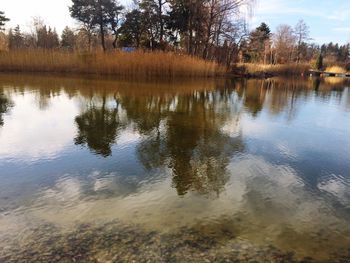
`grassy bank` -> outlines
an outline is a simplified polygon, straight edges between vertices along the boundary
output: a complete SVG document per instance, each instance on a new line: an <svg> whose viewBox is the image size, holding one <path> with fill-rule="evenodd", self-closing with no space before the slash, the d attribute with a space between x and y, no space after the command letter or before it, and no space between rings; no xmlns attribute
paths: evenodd
<svg viewBox="0 0 350 263"><path fill-rule="evenodd" d="M91 74L116 76L129 79L136 78L156 78L193 77L206 77L223 76L228 73L225 67L219 65L213 62L206 61L199 58L167 52L144 52L140 51L131 53L119 52L74 53L61 51L39 50L21 50L23 51L0 52L0 72L26 72L84 74ZM263 77L282 76L300 75L310 69L310 64L294 64L272 65L246 63L242 64L237 64L231 71L229 75L241 77L255 77L259 78Z"/></svg>
<svg viewBox="0 0 350 263"><path fill-rule="evenodd" d="M174 77L210 77L225 74L225 69L212 62L205 61L201 59L188 56L162 52L138 52L128 53L120 52L98 53L72 53L60 51L33 50L0 52L0 71L7 72L39 72L62 73L94 74L101 75L114 75L129 78L136 78L163 77L169 78Z"/></svg>
<svg viewBox="0 0 350 263"><path fill-rule="evenodd" d="M279 64L275 65L265 64L261 64L245 63L243 64L237 64L237 67L236 72L240 72L240 74L249 76L253 77L276 76L285 76L300 75L305 73L310 69L310 65L308 63L302 64L295 64L297 63L289 64Z"/></svg>
<svg viewBox="0 0 350 263"><path fill-rule="evenodd" d="M335 66L330 66L325 69L326 72L329 72L338 74L342 74L347 73L347 70L341 66L333 65Z"/></svg>

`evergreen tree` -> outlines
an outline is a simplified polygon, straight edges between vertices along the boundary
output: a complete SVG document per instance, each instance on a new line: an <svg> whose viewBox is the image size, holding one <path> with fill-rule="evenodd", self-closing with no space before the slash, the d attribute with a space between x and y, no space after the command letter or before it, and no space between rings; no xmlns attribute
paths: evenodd
<svg viewBox="0 0 350 263"><path fill-rule="evenodd" d="M153 49L157 48L157 41L159 38L159 31L158 22L157 7L156 3L152 0L142 0L140 3L140 10L142 14L144 26L145 26L145 31L147 35L148 44L148 48Z"/></svg>
<svg viewBox="0 0 350 263"><path fill-rule="evenodd" d="M76 37L73 31L69 27L65 27L62 33L61 38L61 46L63 49L70 50L70 51L74 50L76 41Z"/></svg>
<svg viewBox="0 0 350 263"><path fill-rule="evenodd" d="M118 5L116 0L72 0L73 4L69 9L72 17L80 22L84 25L85 29L91 32L94 30L98 30L100 35L102 48L105 52L106 50L105 36L108 32L108 28L109 24L114 30L118 24L117 22L117 16L123 8ZM118 34L115 32L116 38Z"/></svg>
<svg viewBox="0 0 350 263"><path fill-rule="evenodd" d="M94 14L94 10L95 9L91 8L94 4L94 0L72 0L73 4L69 9L71 17L79 21L83 26L83 30L86 34L88 42L88 49L90 50L91 48L93 31L95 30L96 26L96 15Z"/></svg>
<svg viewBox="0 0 350 263"><path fill-rule="evenodd" d="M145 29L143 21L144 19L143 15L140 10L136 9L131 10L133 11L128 12L125 16L125 20L121 27L120 31L121 33L121 41L123 46L129 46L140 47L141 43L142 34L143 34Z"/></svg>
<svg viewBox="0 0 350 263"><path fill-rule="evenodd" d="M323 66L323 57L321 53L320 52L316 60L315 67L317 70L322 70Z"/></svg>
<svg viewBox="0 0 350 263"><path fill-rule="evenodd" d="M249 50L250 56L254 61L259 62L266 59L266 46L269 46L270 42L271 33L270 29L266 23L261 23L261 25L251 32L249 38Z"/></svg>
<svg viewBox="0 0 350 263"><path fill-rule="evenodd" d="M119 5L117 1L108 1L107 6L107 21L108 25L114 36L113 44L113 48L117 48L117 43L120 32L121 20L121 14L124 9L123 5Z"/></svg>
<svg viewBox="0 0 350 263"><path fill-rule="evenodd" d="M6 22L10 21L10 19L6 17L3 11L0 11L0 30L3 30L3 26L4 27Z"/></svg>
<svg viewBox="0 0 350 263"><path fill-rule="evenodd" d="M45 25L42 26L37 28L37 47L40 48L47 49L51 49L58 48L59 46L59 38L57 33L55 29L53 30Z"/></svg>
<svg viewBox="0 0 350 263"><path fill-rule="evenodd" d="M12 28L9 32L8 38L9 42L9 49L11 50L16 49L20 49L24 47L24 38L20 30L20 28L18 24L14 29L13 31Z"/></svg>

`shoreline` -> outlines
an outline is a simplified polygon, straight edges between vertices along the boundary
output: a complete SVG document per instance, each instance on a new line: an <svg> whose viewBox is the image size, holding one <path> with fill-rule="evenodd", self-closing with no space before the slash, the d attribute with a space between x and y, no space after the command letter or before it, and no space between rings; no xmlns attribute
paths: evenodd
<svg viewBox="0 0 350 263"><path fill-rule="evenodd" d="M193 76L186 74L169 75L155 74L148 74L150 75L142 74L137 74L137 72L130 73L126 75L116 73L102 72L88 72L90 71L81 72L78 70L71 69L55 71L55 70L17 70L1 69L0 67L0 74L9 74L18 75L22 74L31 75L43 75L47 76L68 77L87 77L92 79L97 78L103 77L108 79L112 79L117 78L121 80L130 80L134 79L141 80L147 80L158 79L165 80L188 79L205 79L228 78L236 78L259 79L265 79L277 77L304 77L308 74L300 73L284 74L280 74L272 72L244 72L244 73L236 71L210 75L193 75Z"/></svg>
<svg viewBox="0 0 350 263"><path fill-rule="evenodd" d="M317 71L312 69L308 63L292 64L265 64L239 63L232 65L229 70L213 61L207 61L196 57L170 52L146 52L124 53L120 52L102 53L75 53L56 51L34 50L34 51L0 52L0 73L7 74L36 74L60 76L98 77L115 78L123 80L130 80L134 79L141 80L164 79L164 80L185 79L237 78L258 79L267 79L275 77L303 77L307 76L320 77L341 77L338 73L334 73L319 71L319 75L313 73ZM342 75L350 76L349 74L343 73Z"/></svg>
<svg viewBox="0 0 350 263"><path fill-rule="evenodd" d="M81 72L72 70L68 71L52 71L48 70L44 71L38 70L4 70L0 69L0 75L29 75L53 77L83 78L92 79L98 79L102 78L108 80L123 80L128 81L132 80L145 81L155 81L159 80L166 81L187 80L220 79L258 79L266 79L282 77L289 78L294 77L303 78L308 77L324 79L325 78L332 78L346 81L350 79L349 77L342 77L335 75L338 74L334 72L335 76L321 75L320 76L314 75L310 76L310 71L306 71L301 73L291 73L287 74L271 72L229 72L222 74L213 75L207 76L195 75L197 76L179 75L174 76L160 75L143 75L131 74L127 75L117 74L112 74L105 72L100 72L96 73L90 72Z"/></svg>
<svg viewBox="0 0 350 263"><path fill-rule="evenodd" d="M232 78L254 78L263 79L281 76L301 76L310 71L310 65L306 63L300 64L280 64L274 65L264 64L242 63L233 64L229 69L213 61L204 60L200 58L179 53L169 52L147 52L139 51L131 53L119 52L121 51L113 52L76 53L53 50L21 50L10 52L0 52L0 72L5 73L53 74L105 77L117 77L121 79L155 79L198 78L215 78L219 77Z"/></svg>

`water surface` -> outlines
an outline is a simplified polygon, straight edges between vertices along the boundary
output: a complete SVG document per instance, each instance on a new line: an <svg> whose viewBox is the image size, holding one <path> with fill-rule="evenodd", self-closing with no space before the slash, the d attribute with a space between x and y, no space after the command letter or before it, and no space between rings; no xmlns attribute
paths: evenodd
<svg viewBox="0 0 350 263"><path fill-rule="evenodd" d="M207 262L222 261L289 262L293 261L350 262L350 89L348 83L325 79L209 80L158 82L135 82L41 76L0 75L0 262L107 262L144 262Z"/></svg>

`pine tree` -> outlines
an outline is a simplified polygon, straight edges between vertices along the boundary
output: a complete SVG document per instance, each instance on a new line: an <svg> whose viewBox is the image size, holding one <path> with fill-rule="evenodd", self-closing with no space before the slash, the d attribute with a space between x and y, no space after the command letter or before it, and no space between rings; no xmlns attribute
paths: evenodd
<svg viewBox="0 0 350 263"><path fill-rule="evenodd" d="M20 28L18 24L14 29L13 31L12 28L9 32L8 36L9 42L9 49L11 50L16 49L20 49L24 47L24 38L20 30Z"/></svg>
<svg viewBox="0 0 350 263"><path fill-rule="evenodd" d="M320 52L316 60L315 67L317 70L322 70L323 66L323 57L321 53Z"/></svg>
<svg viewBox="0 0 350 263"><path fill-rule="evenodd" d="M98 30L100 35L101 41L101 45L104 51L106 50L105 36L108 32L108 28L113 30L117 38L116 28L118 27L118 15L123 8L118 4L116 0L72 0L73 4L69 9L72 17L82 23L85 29L89 32L96 30Z"/></svg>
<svg viewBox="0 0 350 263"><path fill-rule="evenodd" d="M61 46L63 49L70 50L70 51L74 50L76 41L76 36L72 30L67 26L68 27L65 27L62 33L61 38Z"/></svg>
<svg viewBox="0 0 350 263"><path fill-rule="evenodd" d="M141 11L137 9L133 9L132 11L128 12L125 16L125 20L120 30L121 32L121 41L122 45L127 46L133 46L138 48L141 44L141 39L142 35L144 32L145 28L143 23L144 19L143 15Z"/></svg>
<svg viewBox="0 0 350 263"><path fill-rule="evenodd" d="M3 26L4 27L6 22L10 21L10 19L6 17L3 11L0 11L0 30L3 30Z"/></svg>
<svg viewBox="0 0 350 263"><path fill-rule="evenodd" d="M266 47L269 46L270 42L271 33L270 29L266 23L261 23L261 25L251 32L249 38L249 42L250 56L255 62L259 62L263 60L264 60L265 63L266 57Z"/></svg>

